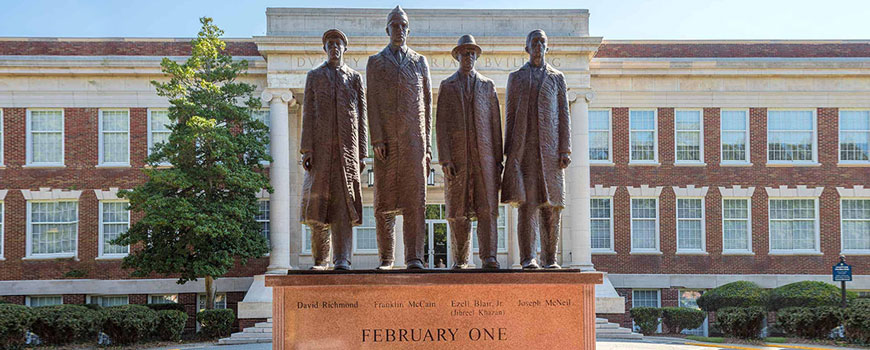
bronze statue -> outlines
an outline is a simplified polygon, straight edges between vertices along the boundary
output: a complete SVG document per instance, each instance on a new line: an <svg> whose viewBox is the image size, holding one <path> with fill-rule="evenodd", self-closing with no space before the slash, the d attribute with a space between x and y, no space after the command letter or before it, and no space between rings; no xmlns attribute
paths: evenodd
<svg viewBox="0 0 870 350"><path fill-rule="evenodd" d="M341 30L331 29L323 34L322 41L329 60L307 73L304 96L301 148L303 166L306 171L303 190L301 219L311 227L312 235L311 239L315 270L326 270L330 246L329 229L332 233L333 261L335 270L347 270L351 268L352 236L352 226L362 224L362 207L360 173L365 166L364 159L368 156L366 135L367 119L366 97L361 75L343 63L343 55L347 47L347 38Z"/></svg>
<svg viewBox="0 0 870 350"><path fill-rule="evenodd" d="M463 35L451 54L461 63L458 71L441 82L437 104L436 125L439 160L446 178L446 196L447 217L451 230L452 239L453 269L467 268L470 255L471 231L471 219L478 218L478 229L479 255L484 269L498 269L497 252L497 235L498 197L503 157L501 123L498 98L494 82L474 70L475 63L482 51L471 35Z"/></svg>
<svg viewBox="0 0 870 350"><path fill-rule="evenodd" d="M545 268L560 268L555 259L560 231L560 213L564 206L564 170L570 163L570 119L564 75L546 63L545 56L548 50L546 33L541 29L528 33L525 50L529 55L529 61L522 67L509 75L507 86L506 127L505 149L506 163L502 184L502 202L519 206L518 227L518 238L522 268L527 269L541 268L535 257L535 234L540 230L541 250L541 259Z"/></svg>
<svg viewBox="0 0 870 350"><path fill-rule="evenodd" d="M379 269L392 269L393 257L395 216L401 213L404 218L404 236L406 264L408 269L422 269L424 252L426 182L431 156L430 132L431 126L431 87L428 64L425 57L407 47L406 42L409 32L409 22L407 14L398 5L387 17L386 33L390 36L390 44L377 54L370 56L367 65L367 86L370 115L370 133L375 155L374 166L375 201L374 206L380 263Z"/></svg>

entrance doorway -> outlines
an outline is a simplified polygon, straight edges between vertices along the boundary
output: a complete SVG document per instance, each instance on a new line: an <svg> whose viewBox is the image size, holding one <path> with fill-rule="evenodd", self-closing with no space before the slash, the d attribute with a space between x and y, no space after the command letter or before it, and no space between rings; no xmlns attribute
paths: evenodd
<svg viewBox="0 0 870 350"><path fill-rule="evenodd" d="M427 234L425 238L424 248L425 252L424 263L429 269L446 268L452 267L452 258L449 253L450 249L450 237L449 226L446 217L446 206L441 204L426 205L426 222Z"/></svg>

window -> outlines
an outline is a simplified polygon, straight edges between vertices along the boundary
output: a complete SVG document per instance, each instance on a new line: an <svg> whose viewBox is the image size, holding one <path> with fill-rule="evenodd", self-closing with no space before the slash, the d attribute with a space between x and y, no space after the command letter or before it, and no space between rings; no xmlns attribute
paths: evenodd
<svg viewBox="0 0 870 350"><path fill-rule="evenodd" d="M818 252L818 225L815 199L771 199L769 203L770 221L770 246L771 252L781 252L785 253L796 252Z"/></svg>
<svg viewBox="0 0 870 350"><path fill-rule="evenodd" d="M703 162L703 123L701 110L675 110L675 144L676 156L675 161L678 163L699 163Z"/></svg>
<svg viewBox="0 0 870 350"><path fill-rule="evenodd" d="M588 114L589 118L589 158L591 162L606 163L611 161L611 110L589 110Z"/></svg>
<svg viewBox="0 0 870 350"><path fill-rule="evenodd" d="M128 203L125 201L100 201L100 245L99 256L106 258L114 258L126 256L129 252L129 246L120 246L110 243L115 239L128 230L130 223L130 217L127 208Z"/></svg>
<svg viewBox="0 0 870 350"><path fill-rule="evenodd" d="M252 111L251 115L254 120L262 121L266 126L268 130L271 126L270 113L268 109L261 109ZM266 144L266 154L271 156L271 142ZM267 163L269 162L264 162Z"/></svg>
<svg viewBox="0 0 870 350"><path fill-rule="evenodd" d="M632 252L659 252L658 222L658 213L657 198L631 198L631 246Z"/></svg>
<svg viewBox="0 0 870 350"><path fill-rule="evenodd" d="M27 306L34 307L46 306L57 305L63 305L63 300L62 296L27 296L26 301Z"/></svg>
<svg viewBox="0 0 870 350"><path fill-rule="evenodd" d="M679 307L683 308L700 309L697 304L697 299L701 296L702 292L695 290L679 290ZM682 334L701 336L706 336L708 322L707 322L706 317L704 321L699 328L693 329L683 329Z"/></svg>
<svg viewBox="0 0 870 350"><path fill-rule="evenodd" d="M302 252L306 254L311 254L312 252L312 247L311 232L310 228L306 225L302 223L302 233L303 239Z"/></svg>
<svg viewBox="0 0 870 350"><path fill-rule="evenodd" d="M4 223L5 211L4 202L0 201L0 260L3 260L4 254L4 237L5 239L4 232L4 227L5 229Z"/></svg>
<svg viewBox="0 0 870 350"><path fill-rule="evenodd" d="M178 294L163 294L161 295L149 295L148 304L163 304L178 303Z"/></svg>
<svg viewBox="0 0 870 350"><path fill-rule="evenodd" d="M815 111L809 110L768 110L768 161L772 163L813 163L816 159L816 148Z"/></svg>
<svg viewBox="0 0 870 350"><path fill-rule="evenodd" d="M362 216L362 225L354 227L354 240L355 246L353 250L367 252L377 251L377 241L375 225L374 210L372 206L364 206Z"/></svg>
<svg viewBox="0 0 870 350"><path fill-rule="evenodd" d="M168 110L162 109L149 109L148 114L149 118L148 125L148 154L150 155L155 145L161 143L168 142L171 132L168 127L171 122L169 118ZM163 165L168 165L168 162L162 162Z"/></svg>
<svg viewBox="0 0 870 350"><path fill-rule="evenodd" d="M227 309L226 293L215 293L215 309ZM197 311L201 311L206 309L206 294L198 294L197 307Z"/></svg>
<svg viewBox="0 0 870 350"><path fill-rule="evenodd" d="M72 257L76 255L77 243L78 223L77 202L69 201L60 201L56 202L27 202L28 236L29 242L27 252L27 257Z"/></svg>
<svg viewBox="0 0 870 350"><path fill-rule="evenodd" d="M657 131L656 110L630 110L629 114L630 120L630 162L651 163L657 162Z"/></svg>
<svg viewBox="0 0 870 350"><path fill-rule="evenodd" d="M660 297L659 294L659 290L632 290L632 307L648 307L657 308L661 307ZM639 331L639 327L633 323L633 328L635 331ZM661 325L660 323L656 332L662 332Z"/></svg>
<svg viewBox="0 0 870 350"><path fill-rule="evenodd" d="M751 252L751 230L750 199L723 199L723 253L734 252Z"/></svg>
<svg viewBox="0 0 870 350"><path fill-rule="evenodd" d="M129 110L105 110L101 109L99 113L99 163L102 165L129 165Z"/></svg>
<svg viewBox="0 0 870 350"><path fill-rule="evenodd" d="M497 220L497 252L506 252L507 248L506 233L507 225L506 206L500 205L498 210L499 212ZM471 239L473 252L479 252L479 244L477 236L477 227L478 221L472 221L472 232Z"/></svg>
<svg viewBox="0 0 870 350"><path fill-rule="evenodd" d="M749 163L749 122L747 110L721 110L720 114L721 136L721 162L743 164Z"/></svg>
<svg viewBox="0 0 870 350"><path fill-rule="evenodd" d="M129 299L127 295L97 295L93 296L88 296L88 304L94 304L99 305L103 307L109 307L129 304Z"/></svg>
<svg viewBox="0 0 870 350"><path fill-rule="evenodd" d="M866 162L870 161L870 111L840 110L839 115L839 140L840 162Z"/></svg>
<svg viewBox="0 0 870 350"><path fill-rule="evenodd" d="M260 232L266 239L268 244L270 241L270 200L259 200L258 203L258 213L254 219L262 226Z"/></svg>
<svg viewBox="0 0 870 350"><path fill-rule="evenodd" d="M677 198L677 252L705 252L704 208L704 202L702 198Z"/></svg>
<svg viewBox="0 0 870 350"><path fill-rule="evenodd" d="M593 252L597 251L602 252L614 252L613 239L612 204L611 198L591 198L590 209L591 207L591 248Z"/></svg>
<svg viewBox="0 0 870 350"><path fill-rule="evenodd" d="M27 165L52 166L62 166L64 162L64 114L62 109L55 110L27 110Z"/></svg>
<svg viewBox="0 0 870 350"><path fill-rule="evenodd" d="M3 110L4 109L0 108L0 166L3 166L4 162L4 154L3 139L4 141L3 135L4 137L3 128Z"/></svg>
<svg viewBox="0 0 870 350"><path fill-rule="evenodd" d="M842 250L845 252L859 252L866 253L870 252L870 199L843 199L841 202L841 220Z"/></svg>

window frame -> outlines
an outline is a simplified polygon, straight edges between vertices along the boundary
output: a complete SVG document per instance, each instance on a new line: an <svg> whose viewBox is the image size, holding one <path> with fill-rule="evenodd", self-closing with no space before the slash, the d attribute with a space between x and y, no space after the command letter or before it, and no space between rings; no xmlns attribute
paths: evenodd
<svg viewBox="0 0 870 350"><path fill-rule="evenodd" d="M224 309L230 309L227 297L228 292L215 292L215 310ZM197 298L196 296L197 304L196 302L197 312L205 310L206 306L206 293L197 293ZM223 308L217 308L218 304L217 299L221 294L224 300L223 301Z"/></svg>
<svg viewBox="0 0 870 350"><path fill-rule="evenodd" d="M364 226L360 225L358 226L354 226L352 230L352 240L353 242L352 247L352 251L356 254L378 254L378 248L370 249L364 249L358 247L358 229L363 228L376 228L376 223L375 226ZM364 204L363 209L363 213L360 214L364 216L365 208L367 207L371 207L374 215L374 206L365 206ZM377 233L375 233L375 238L377 241ZM311 247L308 247L310 254Z"/></svg>
<svg viewBox="0 0 870 350"><path fill-rule="evenodd" d="M841 136L843 132L841 120L843 111L866 112L870 113L870 109L864 108L839 108L837 117L838 119L838 131L837 136L838 140L837 145L838 164L851 165L856 165L854 164L863 165L870 164L870 160L846 160L842 159L842 138ZM864 132L870 135L870 130L864 130ZM0 164L2 164L2 158L0 158ZM850 132L859 132L857 131L847 131Z"/></svg>
<svg viewBox="0 0 870 350"><path fill-rule="evenodd" d="M169 304L172 302L168 303L153 303L152 300L153 297L157 297L174 296L175 301L174 302L174 303L179 304L179 294L177 293L168 293L164 294L148 294L147 297L146 304Z"/></svg>
<svg viewBox="0 0 870 350"><path fill-rule="evenodd" d="M590 201L594 199L605 199L609 200L610 204L609 209L609 231L610 249L592 248L591 240L590 243L590 250L592 254L615 254L614 223L614 219L613 215L614 209L614 203L613 196L591 196ZM590 224L592 220L604 220L599 218L592 218L590 213ZM590 228L590 240L592 231L590 226ZM591 201L590 203L590 210L591 208Z"/></svg>
<svg viewBox="0 0 870 350"><path fill-rule="evenodd" d="M768 255L822 255L820 248L820 217L819 198L815 197L769 197L767 202L768 222ZM814 249L793 249L789 250L779 249L773 249L772 245L772 222L774 221L771 217L771 200L814 200L814 226L815 236Z"/></svg>
<svg viewBox="0 0 870 350"><path fill-rule="evenodd" d="M131 115L129 108L100 108L98 112L98 167L130 167L131 149ZM105 152L106 151L104 142L105 138L105 133L122 133L118 131L105 131L103 128L104 112L107 111L113 112L116 111L124 111L127 115L127 128L126 132L127 148L127 156L125 162L105 162Z"/></svg>
<svg viewBox="0 0 870 350"><path fill-rule="evenodd" d="M266 146L268 155L272 157L272 153L271 126L271 116L269 107L263 107L257 108L252 110L251 116L253 119L254 112L266 112L266 116L264 124L266 124L267 128L267 132L268 132L270 136L270 140ZM272 163L266 160L261 160L260 163L262 165L267 166Z"/></svg>
<svg viewBox="0 0 870 350"><path fill-rule="evenodd" d="M271 198L258 198L257 204L258 206L258 213L254 218L256 222L260 224L267 223L269 224L269 236L267 239L267 244L269 244L271 251ZM260 219L260 211L259 209L262 202L266 202L268 204L266 205L268 212L268 220L264 220ZM269 256L271 252L267 252L264 256ZM262 231L260 233L262 236Z"/></svg>
<svg viewBox="0 0 870 350"><path fill-rule="evenodd" d="M654 165L659 165L659 157L658 112L658 108L629 108L629 145L629 164ZM632 134L633 130L631 127L631 111L652 111L653 113L653 155L654 155L653 160L636 160L632 159L632 153L631 149L633 140ZM651 130L645 129L639 131L649 132Z"/></svg>
<svg viewBox="0 0 870 350"><path fill-rule="evenodd" d="M98 259L122 259L130 254L130 245L127 246L127 253L118 253L108 254L104 253L105 238L104 225L104 218L103 214L104 203L125 203L129 204L128 200L117 199L119 200L100 200L98 205L99 215L99 235ZM128 214L127 221L127 229L129 230L131 223L131 214L129 210L127 210Z"/></svg>
<svg viewBox="0 0 870 350"><path fill-rule="evenodd" d="M751 151L750 116L750 112L748 108L721 108L719 112L719 132L719 146L720 166L743 165L751 165ZM726 131L722 126L723 121L722 114L723 111L737 111L744 112L745 129L744 132L744 141L746 146L744 151L745 161L725 160L723 156L724 152L724 148L723 135ZM727 130L731 132L737 132L734 130Z"/></svg>
<svg viewBox="0 0 870 350"><path fill-rule="evenodd" d="M841 197L839 202L840 228L840 240L841 246L840 251L841 251L840 255L849 255L853 256L866 255L870 255L870 249L846 249L845 241L844 226L845 221L843 213L843 201L856 200L860 201L863 200L870 200L870 197ZM864 220L855 220L853 219L849 221L870 221L870 219Z"/></svg>
<svg viewBox="0 0 870 350"><path fill-rule="evenodd" d="M6 148L4 146L4 140L5 136L4 129L4 109L0 107L0 168L4 167L5 155ZM2 258L2 255L0 255L0 258Z"/></svg>
<svg viewBox="0 0 870 350"><path fill-rule="evenodd" d="M662 254L661 249L660 211L659 197L636 196L638 197L631 197L629 202L630 206L630 254ZM632 201L636 199L653 199L655 202L655 210L656 214L655 221L656 248L634 248L634 238L633 234L635 230L634 227L634 220L633 213L634 209ZM642 218L642 220L650 220L646 218Z"/></svg>
<svg viewBox="0 0 870 350"><path fill-rule="evenodd" d="M674 146L674 164L678 166L681 165L705 165L704 146L704 110L701 108L675 108L673 117L674 127ZM677 134L681 132L699 132L699 160L678 160L677 138ZM677 112L699 112L699 128L697 131L681 130L677 129Z"/></svg>
<svg viewBox="0 0 870 350"><path fill-rule="evenodd" d="M817 109L813 108L768 108L765 121L766 131L766 143L765 147L766 161L768 165L803 166L813 166L819 164L818 151L819 151L818 128L818 122ZM773 111L812 111L812 160L791 161L783 160L770 160L770 148L771 140L770 136L771 130L769 123L770 117L770 113ZM797 130L787 130L795 132Z"/></svg>
<svg viewBox="0 0 870 350"><path fill-rule="evenodd" d="M656 308L662 308L662 293L660 289L650 288L631 288L631 302L632 308L637 307L635 304L636 299L634 293L637 291L646 292L651 291L655 291L657 296L657 304ZM662 333L662 323L660 322L656 330L656 333ZM638 328L632 319L632 329L635 330Z"/></svg>
<svg viewBox="0 0 870 350"><path fill-rule="evenodd" d="M59 297L62 303L53 305L64 305L63 295L29 295L25 297L25 305L29 307L33 307L32 305L32 301L31 299L35 297L38 298Z"/></svg>
<svg viewBox="0 0 870 350"><path fill-rule="evenodd" d="M168 108L148 108L147 113L147 135L146 156L150 156L152 153L152 149L154 141L153 136L154 131L152 128L152 112L157 111L166 111L168 116ZM157 165L164 166L169 166L172 164L169 162L161 162Z"/></svg>
<svg viewBox="0 0 870 350"><path fill-rule="evenodd" d="M706 198L702 196L677 196L674 203L675 208L676 250L676 254L678 255L682 254L689 255L707 254L706 248ZM680 248L680 220L693 220L700 221L701 232L701 249L692 249ZM701 215L700 219L690 218L680 218L679 211L679 202L681 199L700 200L701 204Z"/></svg>
<svg viewBox="0 0 870 350"><path fill-rule="evenodd" d="M65 167L65 110L62 108L26 108L26 118L25 122L26 126L26 156L25 167ZM33 162L34 147L33 143L32 116L32 111L60 111L61 123L60 131L61 137L61 158L60 162Z"/></svg>
<svg viewBox="0 0 870 350"><path fill-rule="evenodd" d="M116 295L108 294L95 294L91 295L87 295L86 298L86 304L96 304L101 306L102 307L107 307L100 303L95 303L93 299L95 298L116 297L125 297L127 301L126 304L120 304L123 305L128 305L130 304L129 299L129 295L127 294L114 294Z"/></svg>
<svg viewBox="0 0 870 350"><path fill-rule="evenodd" d="M77 258L79 250L80 216L81 212L80 211L79 200L67 199L59 199L55 200L26 200L26 250L25 259L31 259L35 260L48 259ZM47 253L35 254L32 252L33 248L33 239L32 204L35 203L54 203L57 202L74 202L76 205L76 219L75 224L76 230L74 240L74 251L71 253Z"/></svg>
<svg viewBox="0 0 870 350"><path fill-rule="evenodd" d="M607 131L608 147L608 158L605 160L594 160L590 158L590 164L613 164L613 125L612 108L592 108L588 110L587 117L592 114L588 112L597 112L606 111L608 115L608 127ZM590 133L593 131L590 127L586 132ZM603 130L595 130L594 131L600 132ZM589 141L591 143L591 137ZM591 146L590 148L589 148L591 153ZM591 120L591 117L588 119Z"/></svg>
<svg viewBox="0 0 870 350"><path fill-rule="evenodd" d="M721 205L722 211L720 219L720 227L722 227L722 255L754 255L753 246L752 221L752 197L730 197L722 196L721 201ZM725 219L725 200L744 200L747 204L747 241L748 239L747 249L725 249L725 238L724 225L726 220L737 220L735 219Z"/></svg>
<svg viewBox="0 0 870 350"><path fill-rule="evenodd" d="M6 226L5 213L5 201L0 199L0 261L5 261L5 249L6 245L5 242L5 230Z"/></svg>

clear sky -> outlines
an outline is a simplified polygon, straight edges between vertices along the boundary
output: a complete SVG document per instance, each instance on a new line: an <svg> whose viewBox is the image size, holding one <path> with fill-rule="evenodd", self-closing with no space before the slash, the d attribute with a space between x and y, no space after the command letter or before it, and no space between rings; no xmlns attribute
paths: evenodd
<svg viewBox="0 0 870 350"><path fill-rule="evenodd" d="M608 0L537 0L521 2L514 0L482 0L470 1L446 0L424 1L420 0L310 1L286 0L212 0L208 1L168 0L0 0L0 36L9 37L193 37L199 28L198 17L213 16L217 25L224 29L226 37L248 37L265 34L265 7L350 7L391 8L398 4L406 8L585 8L590 10L590 34L612 40L623 39L870 39L870 1L866 0L777 0Z"/></svg>

